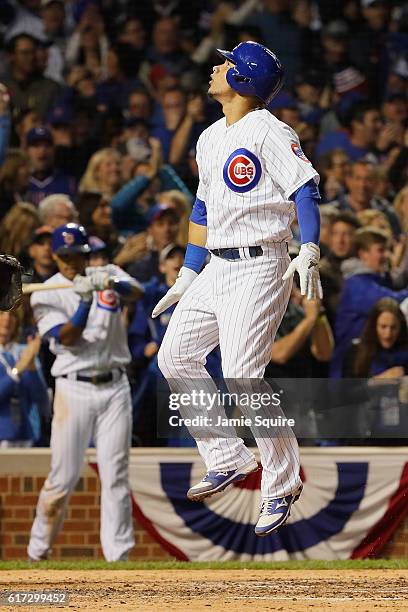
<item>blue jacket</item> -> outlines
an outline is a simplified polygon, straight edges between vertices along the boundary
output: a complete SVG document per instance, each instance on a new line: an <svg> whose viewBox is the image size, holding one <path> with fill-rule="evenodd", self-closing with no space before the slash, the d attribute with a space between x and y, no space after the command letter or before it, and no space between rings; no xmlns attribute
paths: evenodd
<svg viewBox="0 0 408 612"><path fill-rule="evenodd" d="M19 440L31 440L35 443L40 437L40 414L49 410L49 400L46 384L38 361L36 371L25 370L22 374L19 383L14 382L7 373L5 364L0 362L0 440L14 441ZM14 367L26 345L14 344L6 351L1 351L2 360L6 361L10 367Z"/></svg>
<svg viewBox="0 0 408 612"><path fill-rule="evenodd" d="M9 144L9 140L11 128L11 117L7 114L0 116L0 166L2 165L6 157Z"/></svg>
<svg viewBox="0 0 408 612"><path fill-rule="evenodd" d="M142 365L144 360L147 367L148 359L144 357L144 350L146 345L150 342L155 341L160 346L162 341L172 314L176 306L175 304L169 308L158 317L154 319L150 318L153 309L157 303L167 292L169 288L166 283L156 278L154 278L148 282L143 284L145 291L144 296L138 301L134 315L128 329L128 342L130 351L133 359L138 361ZM206 369L213 378L222 378L221 361L220 353L217 347L207 357Z"/></svg>
<svg viewBox="0 0 408 612"><path fill-rule="evenodd" d="M145 230L148 225L145 214L137 204L137 199L149 185L150 181L146 176L141 175L136 177L124 185L114 196L111 201L112 213L112 220L117 230L124 235L131 235ZM162 166L158 174L161 185L161 191L177 189L184 193L193 202L193 197L185 184L175 171L172 166L167 164Z"/></svg>
<svg viewBox="0 0 408 612"><path fill-rule="evenodd" d="M390 297L400 303L408 297L408 289L394 291L391 287L390 277L372 273L360 260L353 258L342 263L342 270L345 276L345 280L339 304L336 311L335 334L335 347L330 367L330 376L334 378L341 378L344 358L354 338L358 338L361 334L369 313L378 300L385 297Z"/></svg>

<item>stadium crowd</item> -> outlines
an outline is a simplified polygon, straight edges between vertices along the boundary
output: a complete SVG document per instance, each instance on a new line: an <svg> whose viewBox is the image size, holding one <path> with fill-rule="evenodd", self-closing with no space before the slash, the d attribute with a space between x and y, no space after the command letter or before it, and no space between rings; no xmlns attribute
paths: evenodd
<svg viewBox="0 0 408 612"><path fill-rule="evenodd" d="M198 181L195 148L200 132L221 116L219 107L205 95L217 48L231 48L244 39L262 42L275 51L285 67L285 87L270 104L270 111L298 132L303 149L321 175L321 275L324 293L322 303L305 301L296 286L273 348L266 377L342 378L347 377L399 379L408 374L408 8L402 0L231 0L223 2L212 0L155 0L139 3L123 0L0 0L0 252L14 255L24 263L28 282L43 282L56 272L51 247L52 230L71 221L85 226L91 247L90 265L117 264L145 285L145 295L133 308L124 307L132 360L128 373L132 386L134 409L134 445L167 444L156 438L152 387L160 376L155 359L172 310L153 321L151 309L175 281L183 260L190 214ZM28 299L18 310L0 314L0 445L48 445L53 356L45 342L38 339ZM299 233L295 222L290 250L293 257L299 250ZM8 366L16 364L21 375L18 383L7 375ZM211 355L207 366L220 373L219 354Z"/></svg>

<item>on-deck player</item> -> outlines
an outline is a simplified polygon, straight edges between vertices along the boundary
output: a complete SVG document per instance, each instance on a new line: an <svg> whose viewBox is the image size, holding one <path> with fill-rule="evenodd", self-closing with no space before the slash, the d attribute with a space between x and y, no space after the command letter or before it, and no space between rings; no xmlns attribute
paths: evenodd
<svg viewBox="0 0 408 612"><path fill-rule="evenodd" d="M288 304L294 271L299 273L302 294L312 299L322 295L318 270L320 217L318 209L319 193L317 186L320 177L303 153L296 133L265 108L282 86L283 72L279 59L269 50L258 43L244 41L231 51L217 50L225 62L213 68L208 93L222 105L224 117L202 132L197 145L197 160L199 171L199 188L190 221L189 244L179 278L153 311L155 317L178 300L158 355L159 365L173 392L193 390L199 380L215 393L215 383L209 380L204 367L206 356L218 343L221 351L223 376L227 380L262 379L270 357L273 340ZM261 488L262 501L260 515L255 531L260 536L271 533L284 523L301 491L297 440L290 429L275 435L253 429L263 468ZM231 427L223 431L213 425L205 428L190 427L207 468L207 475L186 493L191 500L202 500L257 469L255 457ZM292 236L290 226L295 216L295 205L303 243L299 254L290 264L287 243ZM180 407L181 416L191 417L191 409ZM208 252L212 253L209 264L200 272ZM226 417L221 405L217 410ZM241 406L245 416L250 412Z"/></svg>
<svg viewBox="0 0 408 612"><path fill-rule="evenodd" d="M52 250L59 272L45 282L49 284L72 281L72 288L46 291L34 294L30 300L41 336L50 338L50 348L57 355L52 370L56 383L51 441L52 460L50 472L40 493L28 548L29 559L37 560L46 558L62 525L69 498L78 480L86 449L92 439L96 447L101 487L101 542L104 555L107 561L125 560L134 543L130 494L128 482L128 461L131 433L131 398L125 367L130 360L126 332L121 316L119 296L129 299L137 299L144 293L139 284L116 266L110 265L98 268L87 268L87 255L91 250L84 227L70 223L54 230L52 237Z"/></svg>

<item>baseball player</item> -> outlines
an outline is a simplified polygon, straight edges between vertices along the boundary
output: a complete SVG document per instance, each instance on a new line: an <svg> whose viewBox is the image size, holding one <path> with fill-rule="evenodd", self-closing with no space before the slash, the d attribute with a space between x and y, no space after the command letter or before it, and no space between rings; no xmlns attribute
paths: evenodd
<svg viewBox="0 0 408 612"><path fill-rule="evenodd" d="M224 117L205 130L199 138L197 149L199 185L190 221L189 241L183 266L176 282L154 309L153 316L157 316L173 303L178 302L158 354L158 363L173 392L195 388L198 381L216 394L216 387L204 368L207 355L218 343L221 351L223 376L230 381L261 380L270 357L273 340L289 301L293 275L296 270L300 278L301 293L311 299L322 295L317 265L319 261L319 176L302 151L297 134L265 108L282 86L283 70L278 58L263 45L249 41L241 43L231 51L217 50L225 62L213 68L208 93L222 105ZM285 522L301 490L297 441L291 428L272 434L258 429L252 430L260 452L263 473L261 487L262 504L255 532L259 537L271 533ZM219 428L214 417L211 425L190 427L207 469L206 477L187 492L188 499L202 500L258 469L255 457L231 427ZM296 213L303 241L299 254L290 264L287 245L292 235L290 227ZM209 250L212 259L199 275ZM181 406L180 413L191 416L191 409ZM240 406L245 415L254 416L250 409ZM224 415L222 406L215 408L220 416Z"/></svg>
<svg viewBox="0 0 408 612"><path fill-rule="evenodd" d="M29 559L36 560L46 559L52 544L61 528L70 495L78 480L86 449L92 439L96 447L101 487L101 542L104 555L107 561L125 560L134 543L128 477L128 459L131 431L131 401L129 385L124 369L130 359L125 328L121 316L119 296L134 300L143 294L140 285L116 266L93 268L87 267L87 255L91 250L84 228L71 222L54 230L52 237L52 250L59 272L45 282L49 284L72 282L72 288L46 291L33 294L31 303L40 334L50 339L50 348L57 355L52 370L56 383L51 440L52 459L50 472L40 493L28 548Z"/></svg>

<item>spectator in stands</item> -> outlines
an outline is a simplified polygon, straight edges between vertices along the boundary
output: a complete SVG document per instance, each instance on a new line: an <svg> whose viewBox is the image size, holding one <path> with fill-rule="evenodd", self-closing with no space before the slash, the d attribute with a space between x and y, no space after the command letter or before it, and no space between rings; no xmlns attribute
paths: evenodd
<svg viewBox="0 0 408 612"><path fill-rule="evenodd" d="M130 264L127 268L128 273L141 282L147 282L154 277L163 278L159 265L160 254L164 248L170 245L175 245L179 228L180 217L178 211L173 207L162 205L156 205L150 210L148 218L149 224L148 228L146 232L138 236L140 243L138 260ZM117 257L115 261L119 266ZM124 256L122 252L118 255Z"/></svg>
<svg viewBox="0 0 408 612"><path fill-rule="evenodd" d="M3 219L0 228L0 252L8 254L18 258L24 247L30 239L35 229L40 226L40 219L36 207L30 203L24 202L20 202L11 207Z"/></svg>
<svg viewBox="0 0 408 612"><path fill-rule="evenodd" d="M112 223L112 211L109 198L102 193L94 192L82 192L79 197L78 206L80 223L86 228L88 234L100 238L104 243L109 254L112 255L118 244L117 233Z"/></svg>
<svg viewBox="0 0 408 612"><path fill-rule="evenodd" d="M180 227L176 242L186 248L188 240L188 228L192 207L191 200L184 193L179 190L174 189L172 190L162 192L157 195L157 203L166 206L173 206L177 211L180 217Z"/></svg>
<svg viewBox="0 0 408 612"><path fill-rule="evenodd" d="M320 274L323 290L323 302L330 324L334 328L336 311L339 301L343 285L343 274L341 268L342 263L352 255L354 246L355 231L360 227L360 223L355 215L347 210L339 213L331 219L328 244L329 250L327 254L322 258L319 266Z"/></svg>
<svg viewBox="0 0 408 612"><path fill-rule="evenodd" d="M45 127L38 127L32 129L27 135L27 152L30 160L31 172L27 194L28 199L36 205L45 197L56 193L64 193L73 198L76 193L76 184L74 178L63 173L55 167L55 149L52 135L49 129Z"/></svg>
<svg viewBox="0 0 408 612"><path fill-rule="evenodd" d="M0 168L3 163L6 156L9 145L11 127L10 104L10 95L6 87L0 82Z"/></svg>
<svg viewBox="0 0 408 612"><path fill-rule="evenodd" d="M374 306L370 312L361 335L353 344L346 359L344 371L344 376L353 376L361 378L373 377L386 379L399 378L408 374L408 338L407 323L398 303L394 299L386 297L379 300Z"/></svg>
<svg viewBox="0 0 408 612"><path fill-rule="evenodd" d="M372 103L364 102L359 102L352 106L347 112L343 113L342 120L345 129L340 130L326 134L318 144L316 150L316 157L319 159L325 154L336 148L342 149L351 161L357 161L369 156L372 161L377 161L377 151L376 147L378 138L382 129L381 116L378 107Z"/></svg>
<svg viewBox="0 0 408 612"><path fill-rule="evenodd" d="M38 42L34 37L29 34L19 34L9 41L7 48L9 54L10 68L10 76L5 80L5 84L12 93L12 101L14 112L20 112L27 109L33 109L44 121L49 111L55 103L60 92L60 86L54 81L43 76L38 70L37 58Z"/></svg>
<svg viewBox="0 0 408 612"><path fill-rule="evenodd" d="M76 7L76 17L78 25L67 42L65 58L68 66L79 65L85 67L93 76L97 80L101 79L106 74L107 58L109 46L109 41L105 33L105 25L100 10L99 4L95 2L79 2Z"/></svg>
<svg viewBox="0 0 408 612"><path fill-rule="evenodd" d="M127 106L125 113L126 118L131 119L140 119L146 122L149 122L152 112L152 101L148 92L142 88L138 88L131 91L128 97Z"/></svg>
<svg viewBox="0 0 408 612"><path fill-rule="evenodd" d="M142 53L145 49L147 38L146 31L142 21L138 18L134 16L130 16L130 17L126 19L119 33L118 38L118 42L126 43L130 45L135 49Z"/></svg>
<svg viewBox="0 0 408 612"><path fill-rule="evenodd" d="M38 283L44 282L54 274L56 273L56 266L52 254L51 244L52 228L47 226L41 226L35 230L32 236L27 250L31 261L31 265L32 273L29 282Z"/></svg>
<svg viewBox="0 0 408 612"><path fill-rule="evenodd" d="M205 115L205 101L203 95L199 94L193 94L188 100L184 117L178 125L172 136L170 146L168 158L170 164L174 166L178 169L182 166L182 162L186 159L186 152L192 148L195 148L198 139L203 130L208 126ZM168 102L168 93L166 93L167 101L163 103L163 109Z"/></svg>
<svg viewBox="0 0 408 612"><path fill-rule="evenodd" d="M349 159L342 149L334 149L320 158L319 168L321 176L321 183L318 185L322 196L323 202L328 202L336 200L345 194L346 190L347 169L349 164Z"/></svg>
<svg viewBox="0 0 408 612"><path fill-rule="evenodd" d="M162 146L164 161L168 160L172 163L169 159L172 141L181 122L186 115L187 107L187 100L185 92L181 88L175 87L166 91L163 96L162 102L163 120L163 124L156 127L152 130L152 135L160 141ZM194 115L197 122L201 116L201 106ZM173 150L173 157L179 161L178 155L178 151ZM198 102L196 105L199 106Z"/></svg>
<svg viewBox="0 0 408 612"><path fill-rule="evenodd" d="M23 110L16 115L13 123L14 131L16 135L17 139L17 143L20 147L20 148L25 150L27 146L26 137L29 131L36 127L41 127L41 121L38 113L30 109L26 109L28 110Z"/></svg>
<svg viewBox="0 0 408 612"><path fill-rule="evenodd" d="M141 57L140 53L131 44L118 42L110 47L108 52L106 69L107 78L101 81L97 87L97 96L99 104L102 104L112 111L116 109L125 110L130 92L136 88L141 87L142 83L138 77L138 74Z"/></svg>
<svg viewBox="0 0 408 612"><path fill-rule="evenodd" d="M9 149L5 161L0 167L0 217L1 219L14 204L25 199L29 183L30 171L29 159L26 153L19 149Z"/></svg>
<svg viewBox="0 0 408 612"><path fill-rule="evenodd" d="M388 202L385 200L375 196L376 172L376 168L372 163L365 161L358 161L351 164L348 169L346 181L347 190L347 194L340 196L336 201L330 202L340 210L350 210L355 213L359 213L363 210L371 208L383 212L386 216L392 228L394 236L399 237L401 230L400 224L397 216Z"/></svg>
<svg viewBox="0 0 408 612"><path fill-rule="evenodd" d="M80 182L79 187L79 192L90 192L94 191L106 194L106 196L111 197L118 191L121 185L121 167L120 169L121 158L120 154L114 149L110 148L103 148L98 151L91 157L86 170Z"/></svg>
<svg viewBox="0 0 408 612"><path fill-rule="evenodd" d="M159 70L163 73L178 75L187 81L194 76L195 69L193 64L188 55L182 50L181 43L182 39L179 28L178 20L172 17L164 17L157 20L153 27L152 36L152 44L147 52L147 58L149 66L149 73L150 80L152 71Z"/></svg>
<svg viewBox="0 0 408 612"><path fill-rule="evenodd" d="M322 204L319 206L320 220L320 245L321 257L325 256L329 251L331 228L333 222L337 217L339 213L338 209L330 204ZM292 230L299 244L301 240L298 224L295 229L292 225Z"/></svg>
<svg viewBox="0 0 408 612"><path fill-rule="evenodd" d="M40 201L38 208L38 212L41 222L52 229L52 230L62 225L73 222L77 222L78 218L78 212L75 206L69 197L65 194L61 194L57 193L49 196Z"/></svg>
<svg viewBox="0 0 408 612"><path fill-rule="evenodd" d="M20 328L20 320L17 311L0 312L0 447L29 447L38 442L41 436L41 413L48 412L48 395L40 364L36 358L41 347L41 338L38 336L30 340L28 344L19 344L18 339Z"/></svg>
<svg viewBox="0 0 408 612"><path fill-rule="evenodd" d="M328 363L331 359L334 343L332 332L327 318L321 308L320 300L310 300L302 299L300 304L296 303L299 297L299 290L295 287L293 291L293 295L278 331L272 349L271 360L266 369L265 378L295 378L301 376L305 378L322 376L322 372L318 362Z"/></svg>
<svg viewBox="0 0 408 612"><path fill-rule="evenodd" d="M336 315L335 332L335 346L330 372L332 377L337 378L341 377L343 368L343 361L353 339L359 336L363 328L370 310L378 300L384 297L390 297L400 303L408 297L408 288L397 292L391 288L391 280L387 270L388 266L387 235L378 229L362 228L356 232L355 245L356 258L351 258L342 263L342 270L345 280Z"/></svg>

